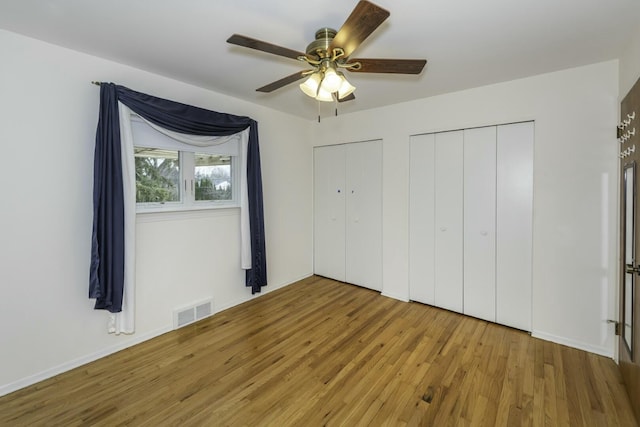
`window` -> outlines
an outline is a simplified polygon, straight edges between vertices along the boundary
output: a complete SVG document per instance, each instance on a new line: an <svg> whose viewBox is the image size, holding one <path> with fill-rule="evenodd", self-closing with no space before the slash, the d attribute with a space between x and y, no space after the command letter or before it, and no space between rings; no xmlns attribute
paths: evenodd
<svg viewBox="0 0 640 427"><path fill-rule="evenodd" d="M205 154L203 153L195 153L195 201L229 201L233 199L232 170L232 160L231 156Z"/></svg>
<svg viewBox="0 0 640 427"><path fill-rule="evenodd" d="M180 195L180 163L179 152L152 148L135 147L134 150L136 177L136 203L154 203L177 202L181 200Z"/></svg>
<svg viewBox="0 0 640 427"><path fill-rule="evenodd" d="M136 179L136 200L138 212L199 209L239 206L239 138L233 138L220 145L205 147L194 147L179 142L153 128L138 118L132 117L132 130L133 136Z"/></svg>

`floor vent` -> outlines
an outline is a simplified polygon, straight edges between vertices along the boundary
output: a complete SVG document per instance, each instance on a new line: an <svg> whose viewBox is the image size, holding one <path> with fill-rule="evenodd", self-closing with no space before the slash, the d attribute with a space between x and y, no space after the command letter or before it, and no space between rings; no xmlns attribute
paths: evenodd
<svg viewBox="0 0 640 427"><path fill-rule="evenodd" d="M202 301L189 306L174 310L173 314L174 322L174 329L177 329L209 316L213 315L213 300L208 300L206 301Z"/></svg>

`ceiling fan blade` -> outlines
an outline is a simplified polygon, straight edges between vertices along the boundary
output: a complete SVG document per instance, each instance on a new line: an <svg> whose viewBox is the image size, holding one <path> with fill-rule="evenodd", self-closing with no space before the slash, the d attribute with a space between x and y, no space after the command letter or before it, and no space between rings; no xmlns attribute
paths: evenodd
<svg viewBox="0 0 640 427"><path fill-rule="evenodd" d="M349 69L349 71L367 73L382 73L405 74L420 74L422 71L427 61L424 59L383 59L360 58L356 59L350 59L349 63L359 62L361 65L361 69Z"/></svg>
<svg viewBox="0 0 640 427"><path fill-rule="evenodd" d="M356 6L350 15L340 29L332 41L329 48L330 53L335 48L343 48L346 57L350 56L353 51L385 20L389 17L390 12L366 0L361 0Z"/></svg>
<svg viewBox="0 0 640 427"><path fill-rule="evenodd" d="M353 93L352 93L348 95L347 96L342 98L343 99L338 99L338 102L344 102L356 99Z"/></svg>
<svg viewBox="0 0 640 427"><path fill-rule="evenodd" d="M293 74L271 83L262 87L256 89L256 91L265 93L269 93L296 81L300 80L306 76L306 71L300 71Z"/></svg>
<svg viewBox="0 0 640 427"><path fill-rule="evenodd" d="M226 40L228 43L261 51L285 57L293 59L298 59L299 56L305 56L304 53L262 41L238 34L234 34Z"/></svg>

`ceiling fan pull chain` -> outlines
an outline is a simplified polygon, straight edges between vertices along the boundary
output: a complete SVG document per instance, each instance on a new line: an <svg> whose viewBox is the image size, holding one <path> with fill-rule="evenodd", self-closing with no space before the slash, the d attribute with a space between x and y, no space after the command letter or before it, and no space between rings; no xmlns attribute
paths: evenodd
<svg viewBox="0 0 640 427"><path fill-rule="evenodd" d="M318 109L318 123L322 122L321 121L320 108L320 101L317 101Z"/></svg>

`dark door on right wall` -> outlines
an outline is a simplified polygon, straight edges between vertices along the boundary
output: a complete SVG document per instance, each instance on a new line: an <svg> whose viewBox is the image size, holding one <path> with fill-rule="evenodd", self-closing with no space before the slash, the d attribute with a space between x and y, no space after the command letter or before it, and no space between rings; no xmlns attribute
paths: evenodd
<svg viewBox="0 0 640 427"><path fill-rule="evenodd" d="M638 287L640 283L640 227L638 227L638 193L640 178L640 79L621 102L621 119L618 129L620 143L621 179L620 207L621 219L620 223L621 237L621 269L619 291L620 299L619 320L619 367L637 419L640 420L640 297Z"/></svg>

